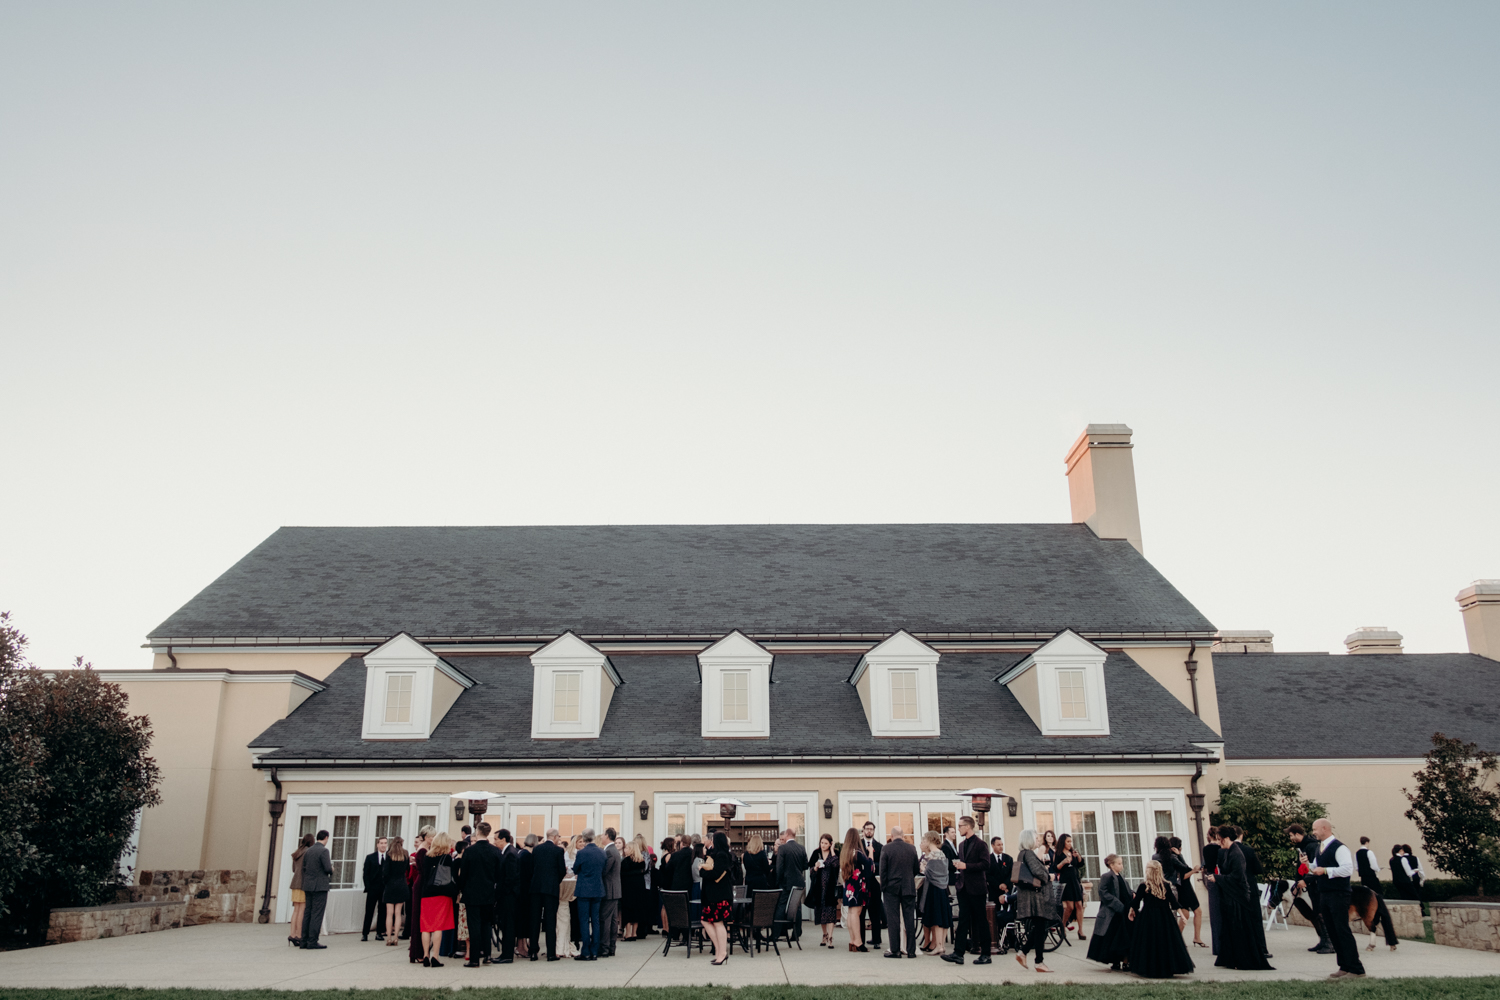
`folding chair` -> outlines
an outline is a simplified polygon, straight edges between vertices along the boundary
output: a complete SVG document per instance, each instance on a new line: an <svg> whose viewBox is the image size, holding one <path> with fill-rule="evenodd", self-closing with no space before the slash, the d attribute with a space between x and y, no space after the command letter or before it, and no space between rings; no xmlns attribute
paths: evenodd
<svg viewBox="0 0 1500 1000"><path fill-rule="evenodd" d="M691 916L688 901L688 891L663 890L660 894L663 907L666 913L668 925L666 943L663 950L663 957L667 954L677 935L681 934L687 958L691 956L692 942L696 934L699 952L703 950L703 932L701 922Z"/></svg>
<svg viewBox="0 0 1500 1000"><path fill-rule="evenodd" d="M1273 893L1274 883L1260 886L1260 899L1264 920L1264 930L1268 932L1278 927L1283 930L1288 930L1286 909L1287 903L1285 893Z"/></svg>

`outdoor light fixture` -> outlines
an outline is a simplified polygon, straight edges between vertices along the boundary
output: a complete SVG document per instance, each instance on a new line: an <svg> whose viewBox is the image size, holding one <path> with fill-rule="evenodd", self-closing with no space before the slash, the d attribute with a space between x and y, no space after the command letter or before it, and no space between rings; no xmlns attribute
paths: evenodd
<svg viewBox="0 0 1500 1000"><path fill-rule="evenodd" d="M454 793L450 796L457 800L454 811L456 820L462 820L464 816L464 806L466 801L469 814L473 815L476 825L488 811L488 803L490 798L499 798L499 793L481 790Z"/></svg>
<svg viewBox="0 0 1500 1000"><path fill-rule="evenodd" d="M823 810L825 819L831 819L833 815L833 804L831 799L825 799L823 806Z"/></svg>
<svg viewBox="0 0 1500 1000"><path fill-rule="evenodd" d="M639 805L639 814L642 821L647 820L649 812L649 805L646 799L642 799Z"/></svg>
<svg viewBox="0 0 1500 1000"><path fill-rule="evenodd" d="M454 811L454 816L456 821L460 821L464 819L465 815L465 807L463 801L455 802Z"/></svg>
<svg viewBox="0 0 1500 1000"><path fill-rule="evenodd" d="M960 793L971 800L971 807L980 831L984 830L986 823L986 815L990 810L993 797L1003 795L1001 791L994 789L982 787L976 787Z"/></svg>
<svg viewBox="0 0 1500 1000"><path fill-rule="evenodd" d="M1013 817L1017 816L1018 804L1016 799L1013 796L1008 798L1007 802L1008 816Z"/></svg>

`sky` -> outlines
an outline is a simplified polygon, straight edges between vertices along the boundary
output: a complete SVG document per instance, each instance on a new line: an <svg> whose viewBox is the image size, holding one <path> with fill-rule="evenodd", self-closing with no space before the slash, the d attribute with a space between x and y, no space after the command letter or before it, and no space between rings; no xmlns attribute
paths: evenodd
<svg viewBox="0 0 1500 1000"><path fill-rule="evenodd" d="M4 3L0 10L0 595L41 666L148 667L143 636L280 525L806 522L1057 522L1070 520L1063 456L1089 421L1131 425L1146 556L1219 627L1272 629L1280 650L1341 650L1357 626L1394 627L1416 653L1466 648L1455 593L1475 578L1500 577L1500 438L1495 434L1500 348L1500 6L1489 3L546 3Z"/></svg>

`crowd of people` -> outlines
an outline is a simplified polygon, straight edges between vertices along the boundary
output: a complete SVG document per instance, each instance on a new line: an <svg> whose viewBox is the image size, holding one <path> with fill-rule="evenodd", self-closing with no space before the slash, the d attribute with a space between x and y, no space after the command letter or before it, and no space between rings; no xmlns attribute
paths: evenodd
<svg viewBox="0 0 1500 1000"><path fill-rule="evenodd" d="M898 828L882 843L871 822L847 831L841 843L825 832L810 856L789 829L768 845L755 835L736 853L725 834L668 836L655 850L639 835L629 842L608 828L599 839L590 828L567 840L555 829L515 841L510 832L481 821L457 840L428 826L420 830L409 852L401 837L380 838L362 867L366 903L361 940L408 941L409 961L440 968L444 957L462 958L465 967L568 958L584 961L612 958L619 940L640 940L669 929L662 891L686 892L717 966L730 960L735 887L781 891L777 918L785 917L792 890L801 888L824 947L837 948L835 928L845 927L851 953L880 949L883 930L888 937L887 958L935 956L953 964L987 964L1014 945L1018 964L1047 974L1046 943L1054 928L1088 942L1087 958L1146 978L1165 978L1194 971L1185 931L1192 924L1191 946L1211 949L1218 968L1271 970L1263 923L1259 858L1232 824L1210 828L1199 866L1186 862L1179 838L1158 837L1141 881L1132 888L1122 856L1107 855L1095 887L1071 835L1023 830L1015 858L998 835L985 842L967 815L954 827L928 832L914 846ZM1365 974L1347 920L1353 877L1380 896L1379 861L1364 837L1357 853L1336 839L1330 821L1320 818L1309 833L1296 824L1286 834L1303 856L1293 902L1320 934L1316 952L1338 956L1338 978ZM333 868L325 831L304 836L292 853L292 946L317 950ZM1424 876L1409 848L1398 845L1390 861L1396 891L1418 888ZM1100 904L1091 937L1084 936L1085 900L1094 887ZM800 912L787 921L794 939L801 935ZM1201 934L1204 909L1210 916L1210 943ZM1201 876L1207 904L1193 888L1193 876ZM991 910L1000 941L991 941Z"/></svg>

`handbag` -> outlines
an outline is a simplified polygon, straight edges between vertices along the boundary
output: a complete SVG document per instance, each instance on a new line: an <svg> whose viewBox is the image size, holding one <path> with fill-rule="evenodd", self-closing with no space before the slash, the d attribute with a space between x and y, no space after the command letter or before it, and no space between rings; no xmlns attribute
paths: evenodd
<svg viewBox="0 0 1500 1000"><path fill-rule="evenodd" d="M454 876L451 866L439 860L434 870L431 884L434 889L451 889L454 885Z"/></svg>

